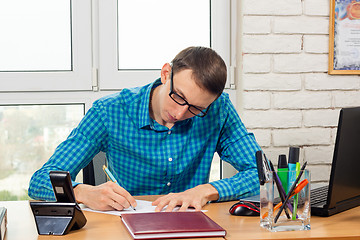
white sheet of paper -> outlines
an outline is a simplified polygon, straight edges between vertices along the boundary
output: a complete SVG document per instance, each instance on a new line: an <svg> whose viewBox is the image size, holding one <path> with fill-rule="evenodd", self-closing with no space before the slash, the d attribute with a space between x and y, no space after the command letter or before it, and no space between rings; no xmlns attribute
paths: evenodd
<svg viewBox="0 0 360 240"><path fill-rule="evenodd" d="M156 206L152 206L152 202L143 200L136 200L137 203L136 210L131 209L133 208L129 208L119 211L114 210L106 211L100 211L91 209L88 207L82 204L80 204L81 209L85 211L87 211L101 213L114 215L121 216L121 214L126 213L135 213L133 214L140 213L155 212L155 210ZM179 208L180 207L175 207L173 211L177 211ZM193 209L189 209L186 211L194 211ZM202 212L206 212L208 210L202 210ZM166 208L166 207L162 210L164 211Z"/></svg>
<svg viewBox="0 0 360 240"><path fill-rule="evenodd" d="M155 212L155 210L156 206L152 206L152 202L143 200L136 200L137 203L136 210L131 209L133 208L129 208L119 211L114 210L106 211L100 211L91 209L88 207L82 204L80 205L82 210L87 211L93 212L102 213L108 214L121 216L121 214L126 213L138 213Z"/></svg>

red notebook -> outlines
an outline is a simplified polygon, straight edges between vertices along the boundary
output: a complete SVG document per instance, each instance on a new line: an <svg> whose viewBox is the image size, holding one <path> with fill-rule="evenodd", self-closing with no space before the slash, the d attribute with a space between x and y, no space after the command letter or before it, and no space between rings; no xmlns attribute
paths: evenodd
<svg viewBox="0 0 360 240"><path fill-rule="evenodd" d="M150 239L173 238L198 237L222 237L226 235L226 231L201 211L194 212L162 212L144 213L122 214L122 220L130 233L134 239Z"/></svg>

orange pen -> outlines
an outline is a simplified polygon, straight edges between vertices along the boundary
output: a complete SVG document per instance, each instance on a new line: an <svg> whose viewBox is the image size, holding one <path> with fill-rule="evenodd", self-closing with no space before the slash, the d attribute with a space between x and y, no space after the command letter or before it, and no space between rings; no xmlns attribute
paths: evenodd
<svg viewBox="0 0 360 240"><path fill-rule="evenodd" d="M297 194L298 193L309 183L307 179L305 179L299 183L292 193L290 197L290 198ZM282 202L279 203L274 207L274 211L278 209L282 206ZM267 217L268 213L267 211L262 217L263 218Z"/></svg>

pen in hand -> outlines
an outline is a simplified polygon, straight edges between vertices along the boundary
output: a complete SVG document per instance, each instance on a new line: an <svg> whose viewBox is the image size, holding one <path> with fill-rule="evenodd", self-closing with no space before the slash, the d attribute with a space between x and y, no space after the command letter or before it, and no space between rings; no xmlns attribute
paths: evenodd
<svg viewBox="0 0 360 240"><path fill-rule="evenodd" d="M119 183L115 178L108 168L104 165L103 166L103 170L110 181L111 181L118 184L120 187L121 185L124 186L121 182ZM136 211L136 209L132 206L130 205L131 208Z"/></svg>

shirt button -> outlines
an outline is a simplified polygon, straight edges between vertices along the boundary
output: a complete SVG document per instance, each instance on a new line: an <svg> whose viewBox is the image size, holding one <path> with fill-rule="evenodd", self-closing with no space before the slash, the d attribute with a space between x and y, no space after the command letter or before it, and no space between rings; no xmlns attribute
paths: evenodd
<svg viewBox="0 0 360 240"><path fill-rule="evenodd" d="M171 158L168 159L171 163L173 159Z"/></svg>
<svg viewBox="0 0 360 240"><path fill-rule="evenodd" d="M168 181L167 186L170 186L171 184L171 182L169 182Z"/></svg>
<svg viewBox="0 0 360 240"><path fill-rule="evenodd" d="M168 132L169 136L172 132L170 129Z"/></svg>

